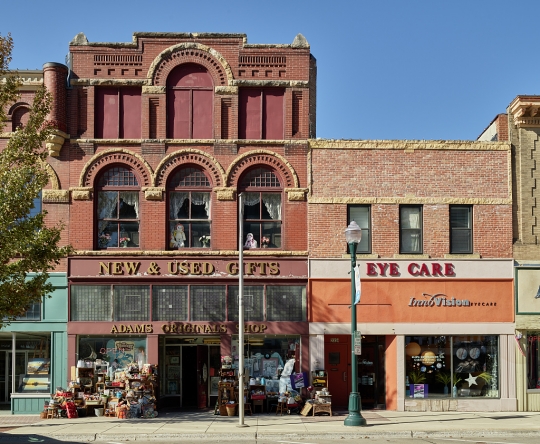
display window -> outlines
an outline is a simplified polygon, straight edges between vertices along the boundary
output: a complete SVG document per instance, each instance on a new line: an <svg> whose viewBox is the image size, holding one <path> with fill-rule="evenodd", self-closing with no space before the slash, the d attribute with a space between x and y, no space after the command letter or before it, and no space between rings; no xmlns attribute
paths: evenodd
<svg viewBox="0 0 540 444"><path fill-rule="evenodd" d="M527 333L527 346L526 350L527 368L527 389L540 389L540 355L539 351L540 335L540 331L532 331Z"/></svg>
<svg viewBox="0 0 540 444"><path fill-rule="evenodd" d="M498 344L498 336L465 335L463 336L406 336L405 343L406 396L418 398L456 397L499 397Z"/></svg>
<svg viewBox="0 0 540 444"><path fill-rule="evenodd" d="M255 378L279 379L287 361L296 361L296 358L300 356L300 336L296 335L274 335L271 337L266 337L259 335L247 335L243 337L245 341L244 350L244 358L245 374ZM239 354L239 347L238 336L234 335L232 341L232 349L233 368L238 370Z"/></svg>
<svg viewBox="0 0 540 444"><path fill-rule="evenodd" d="M8 338L0 336L0 403L9 402L9 395L14 387L14 392L31 394L50 393L51 363L51 334L46 332L42 333L37 332L27 333L17 332L14 343L10 333ZM13 362L14 361L15 378L14 382L12 374Z"/></svg>
<svg viewBox="0 0 540 444"><path fill-rule="evenodd" d="M79 338L78 354L78 361L83 361L87 360L94 361L98 359L109 364L108 366L111 379L115 370L128 367L132 363L137 364L140 368L147 363L146 352L146 338L142 336L131 336L129 337L115 336L109 337L84 337Z"/></svg>

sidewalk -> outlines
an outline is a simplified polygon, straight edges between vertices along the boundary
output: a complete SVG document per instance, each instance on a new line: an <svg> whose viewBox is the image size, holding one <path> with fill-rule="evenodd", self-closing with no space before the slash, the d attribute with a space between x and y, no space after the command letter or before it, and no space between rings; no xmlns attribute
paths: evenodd
<svg viewBox="0 0 540 444"><path fill-rule="evenodd" d="M159 417L151 419L133 419L121 420L116 418L90 417L75 419L63 419L41 420L34 416L0 416L0 443L8 442L18 436L48 437L61 441L73 441L90 442L98 440L105 441L145 441L173 439L214 439L237 441L267 438L272 439L295 439L310 437L321 439L358 439L375 436L393 438L403 437L432 438L451 438L502 436L540 436L540 412L407 412L385 411L363 411L362 415L367 421L367 427L347 427L342 424L348 412L338 412L333 416L303 416L296 414L279 416L275 414L257 414L245 417L244 423L250 427L239 427L239 417L215 416L211 410L187 412L161 412Z"/></svg>

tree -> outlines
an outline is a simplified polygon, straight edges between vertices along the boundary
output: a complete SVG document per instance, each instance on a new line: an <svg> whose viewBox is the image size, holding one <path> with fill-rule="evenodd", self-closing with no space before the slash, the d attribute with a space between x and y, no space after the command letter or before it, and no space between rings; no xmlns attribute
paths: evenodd
<svg viewBox="0 0 540 444"><path fill-rule="evenodd" d="M45 87L41 87L36 93L29 115L28 122L8 136L4 149L0 139L0 326L7 323L24 314L31 304L39 302L53 291L52 284L48 282L49 274L72 249L68 246L60 247L62 224L50 227L45 224L46 211L30 215L34 202L49 180L45 165L47 154L45 142L52 129L46 120L50 108L51 98ZM0 134L4 129L9 106L16 103L21 82L16 73L8 71L13 45L13 41L9 33L6 37L0 35Z"/></svg>

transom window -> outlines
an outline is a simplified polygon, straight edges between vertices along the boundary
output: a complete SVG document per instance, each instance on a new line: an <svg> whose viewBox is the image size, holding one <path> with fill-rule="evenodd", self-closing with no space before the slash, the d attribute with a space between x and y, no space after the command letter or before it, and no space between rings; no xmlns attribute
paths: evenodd
<svg viewBox="0 0 540 444"><path fill-rule="evenodd" d="M181 168L174 174L169 183L169 249L190 248L209 248L211 243L211 229L210 210L211 184L207 177L202 170L194 167Z"/></svg>
<svg viewBox="0 0 540 444"><path fill-rule="evenodd" d="M243 189L244 219L243 218L244 244L245 248L282 248L282 195L281 184L278 178L274 172L266 168L255 168L247 173L241 180L241 188Z"/></svg>
<svg viewBox="0 0 540 444"><path fill-rule="evenodd" d="M239 313L239 287L235 285L84 285L72 284L70 288L70 320L80 322L103 321L196 321L209 322L238 321ZM268 285L248 285L244 287L244 320L249 321L307 321L306 285Z"/></svg>
<svg viewBox="0 0 540 444"><path fill-rule="evenodd" d="M97 203L97 216L98 222L96 243L98 248L131 247L139 247L139 196L140 188L136 177L131 170L119 166L108 169L98 180Z"/></svg>

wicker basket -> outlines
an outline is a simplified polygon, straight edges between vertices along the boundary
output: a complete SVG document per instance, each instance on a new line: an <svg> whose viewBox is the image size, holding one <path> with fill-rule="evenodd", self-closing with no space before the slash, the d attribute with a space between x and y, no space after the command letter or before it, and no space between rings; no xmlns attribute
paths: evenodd
<svg viewBox="0 0 540 444"><path fill-rule="evenodd" d="M235 416L236 410L236 404L226 404L227 415L230 416Z"/></svg>

